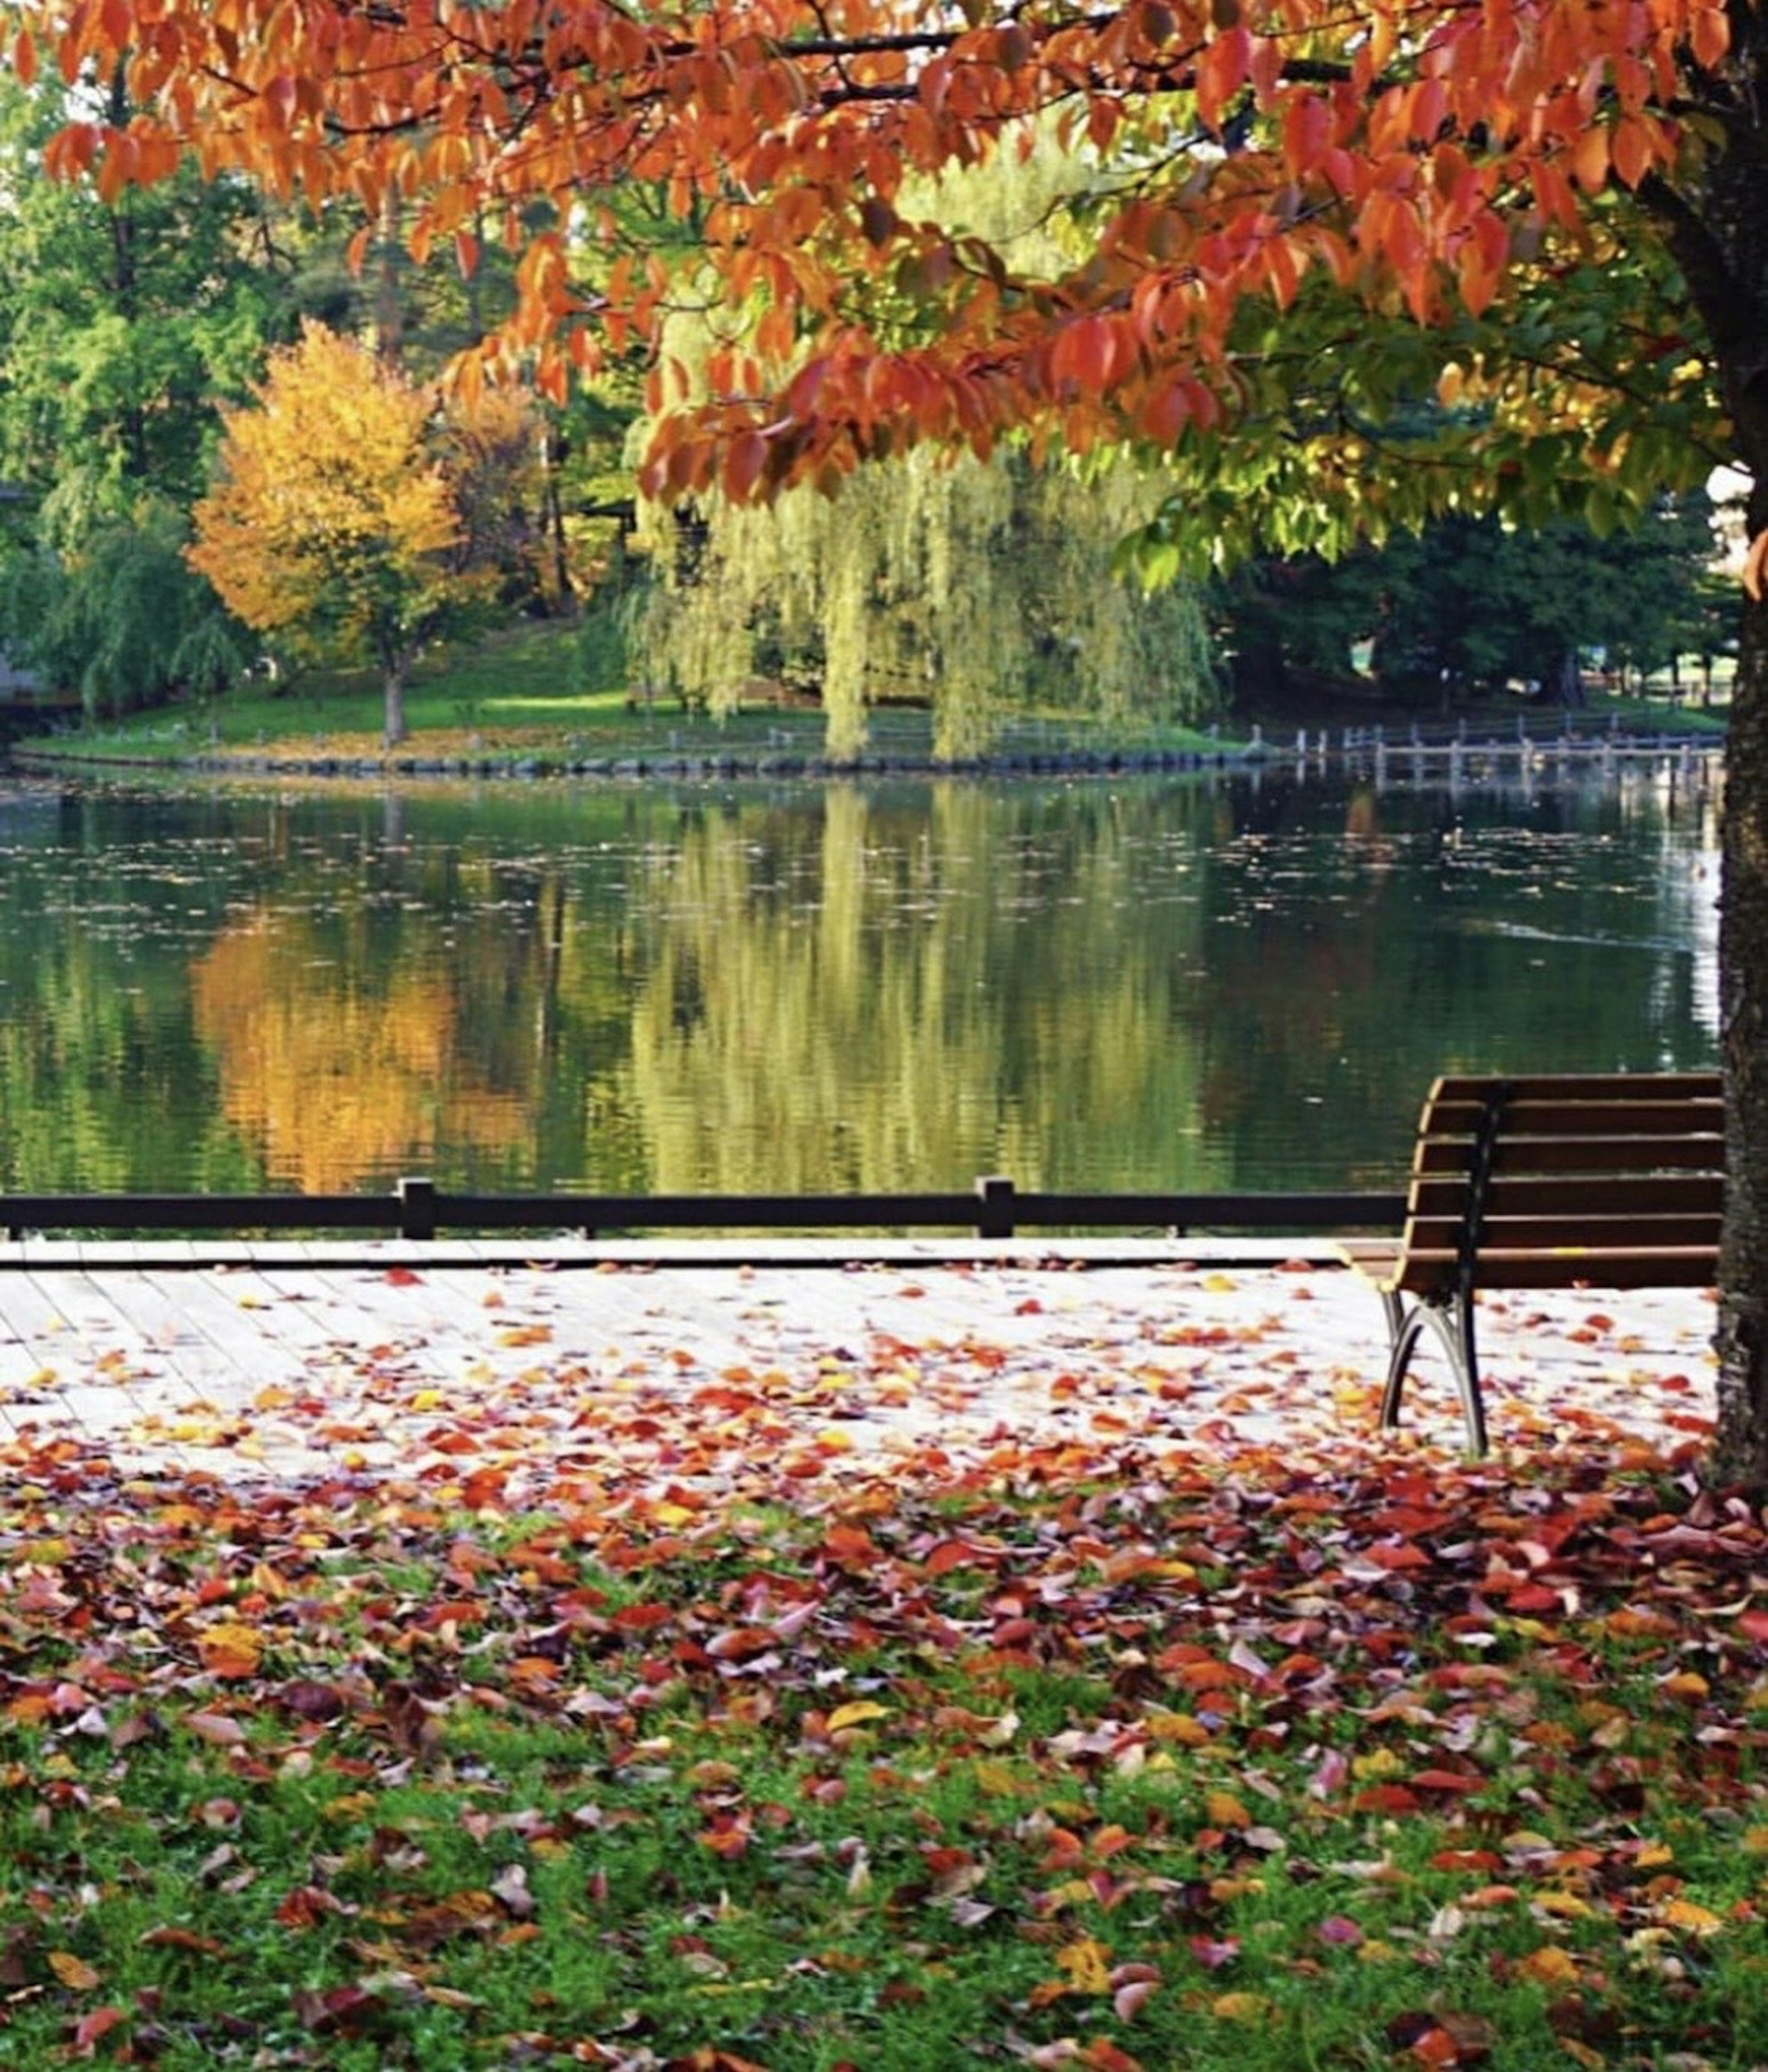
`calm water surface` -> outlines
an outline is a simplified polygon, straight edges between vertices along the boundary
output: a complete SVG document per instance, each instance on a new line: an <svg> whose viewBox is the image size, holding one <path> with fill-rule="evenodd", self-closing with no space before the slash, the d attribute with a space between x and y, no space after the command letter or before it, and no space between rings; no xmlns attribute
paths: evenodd
<svg viewBox="0 0 1768 2072"><path fill-rule="evenodd" d="M1449 794L1271 776L986 787L967 782L666 791L505 787L469 792L76 789L0 780L0 1187L379 1190L406 1171L458 1186L656 1190L953 1188L997 1170L1029 1186L1179 1189L1396 1185L1423 1091L1437 1070L1692 1067L1714 1059L1716 833L1711 800L1665 776L1567 790Z"/></svg>

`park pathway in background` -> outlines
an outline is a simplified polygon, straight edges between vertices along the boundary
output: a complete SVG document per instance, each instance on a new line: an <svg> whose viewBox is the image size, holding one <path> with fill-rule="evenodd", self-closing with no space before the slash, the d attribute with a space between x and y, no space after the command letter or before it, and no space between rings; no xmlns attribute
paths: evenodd
<svg viewBox="0 0 1768 2072"><path fill-rule="evenodd" d="M942 1459L968 1473L1023 1445L1106 1457L1371 1444L1385 1345L1379 1301L1350 1274L1305 1259L979 1259L977 1248L915 1245L861 1266L828 1264L832 1246L769 1247L764 1264L733 1264L733 1247L520 1260L398 1246L233 1246L225 1264L168 1264L175 1249L23 1244L0 1267L0 1437L34 1449L61 1439L131 1474L208 1471L228 1482L412 1474L471 1490L475 1474L495 1476L502 1498L544 1489L562 1461L630 1488L727 1485L765 1451L770 1467L808 1483ZM1684 1290L1488 1297L1480 1334L1495 1445L1535 1445L1618 1429L1663 1452L1700 1437L1711 1409L1711 1297ZM1462 1424L1441 1363L1429 1363L1405 1410L1409 1435L1453 1450Z"/></svg>

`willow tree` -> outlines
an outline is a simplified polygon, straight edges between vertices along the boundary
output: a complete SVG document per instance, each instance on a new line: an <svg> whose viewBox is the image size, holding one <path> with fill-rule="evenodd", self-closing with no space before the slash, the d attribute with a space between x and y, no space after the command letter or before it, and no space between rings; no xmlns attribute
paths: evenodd
<svg viewBox="0 0 1768 2072"><path fill-rule="evenodd" d="M168 174L183 155L315 198L352 193L373 219L389 191L420 199L411 237L472 263L478 224L502 224L520 254L517 304L466 376L529 372L547 393L656 336L684 285L667 262L636 255L580 293L574 256L603 227L594 198L628 179L658 181L691 213L729 307L759 312L691 394L657 370L647 489L670 501L718 487L742 502L807 481L834 491L858 469L921 444L968 447L980 459L1022 433L1081 452L1121 444L1173 467L1175 492L1147 538L1153 561L1236 544L1327 545L1473 500L1520 519L1582 508L1610 519L1693 479L1721 450L1751 476L1746 590L1729 759L1721 956L1729 1172L1717 1338L1720 1470L1768 1483L1768 14L1753 0L1112 0L952 7L944 0L679 0L631 10L602 0L360 6L352 0L28 2L13 62L28 71L44 38L68 80L126 65L136 114L125 125L76 121L56 140L51 170L93 172L103 188ZM1109 159L1113 179L1074 206L1079 247L1058 280L1021 274L998 249L903 206L906 181L984 159L1042 109ZM1385 420L1434 392L1443 435L1425 461L1391 446Z"/></svg>
<svg viewBox="0 0 1768 2072"><path fill-rule="evenodd" d="M1209 640L1195 587L1182 578L1152 592L1116 566L1125 538L1152 522L1169 487L1157 471L1120 450L1086 467L1014 449L952 458L923 446L859 472L833 500L807 483L767 504L738 504L716 487L693 497L641 501L640 545L650 549L652 583L634 656L643 676L716 711L732 709L754 680L778 677L820 695L831 755L849 758L864 743L868 707L882 701L930 701L937 757L954 760L987 749L1003 718L1030 708L1083 713L1110 721L1203 717L1216 697ZM1028 279L1059 280L1075 243L1063 214L1101 174L1096 154L1067 150L1050 121L1025 125L1021 148L906 185L899 206L937 217L952 236L985 239ZM703 395L716 364L751 339L762 318L756 304L723 310L709 301L670 318L660 350L683 390Z"/></svg>
<svg viewBox="0 0 1768 2072"><path fill-rule="evenodd" d="M1157 500L1140 470L1119 465L1092 479L1005 454L950 464L918 452L857 477L833 505L812 489L790 491L770 506L734 506L713 492L705 510L647 506L640 540L651 548L655 576L638 629L635 660L643 676L716 711L732 709L756 679L780 679L820 696L832 757L849 758L865 741L867 709L882 701L931 703L936 757L956 760L986 750L1004 718L1031 709L1092 713L1120 725L1135 718L1203 717L1216 696L1207 629L1194 588L1181 582L1150 594L1112 568L1125 536L1152 516Z"/></svg>

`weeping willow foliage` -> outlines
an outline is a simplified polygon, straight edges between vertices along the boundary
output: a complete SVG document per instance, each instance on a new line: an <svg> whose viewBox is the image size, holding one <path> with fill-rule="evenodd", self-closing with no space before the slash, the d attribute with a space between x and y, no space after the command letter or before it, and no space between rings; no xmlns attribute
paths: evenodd
<svg viewBox="0 0 1768 2072"><path fill-rule="evenodd" d="M736 508L714 499L695 508L644 507L637 543L650 554L653 578L631 642L636 676L658 689L719 712L734 709L758 680L820 696L832 755L849 757L864 744L868 708L887 701L931 702L936 754L954 760L984 750L1013 713L1052 709L1114 723L1206 717L1218 698L1207 634L1196 591L1182 583L1151 596L1112 570L1116 546L1157 510L1168 485L1129 458L1039 465L1022 450L980 458L921 450L859 470L833 502L807 487L763 509ZM1055 270L1062 256L1047 226L1052 202L1088 176L1084 162L1052 147L1022 156L1012 150L920 197L923 208L955 232L981 234L1011 249L1015 263ZM677 318L666 349L690 380L713 343L707 318Z"/></svg>
<svg viewBox="0 0 1768 2072"><path fill-rule="evenodd" d="M715 711L732 709L758 680L820 693L827 717L829 753L850 756L864 743L867 709L881 702L931 701L938 755L956 759L985 750L1010 714L1048 708L1113 722L1205 716L1217 697L1206 630L1194 591L1178 587L1149 597L1112 573L1113 548L1153 507L1142 481L1126 467L1085 481L1062 468L1037 469L1021 455L951 460L921 451L860 472L833 505L812 491L795 491L767 510L715 508L700 524L653 510L648 530L659 571L636 631L637 668L646 680Z"/></svg>

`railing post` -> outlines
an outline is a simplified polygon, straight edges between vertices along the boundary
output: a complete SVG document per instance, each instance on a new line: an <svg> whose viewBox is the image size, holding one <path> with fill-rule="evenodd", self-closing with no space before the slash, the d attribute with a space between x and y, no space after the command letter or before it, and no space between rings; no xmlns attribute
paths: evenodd
<svg viewBox="0 0 1768 2072"><path fill-rule="evenodd" d="M975 1184L979 1206L976 1233L981 1239L1010 1239L1015 1235L1014 1203L1015 1189L1014 1180L1005 1176L979 1177Z"/></svg>
<svg viewBox="0 0 1768 2072"><path fill-rule="evenodd" d="M397 1190L401 1208L401 1237L411 1240L431 1240L436 1235L438 1225L436 1190L433 1179L419 1177L404 1177L398 1181Z"/></svg>

